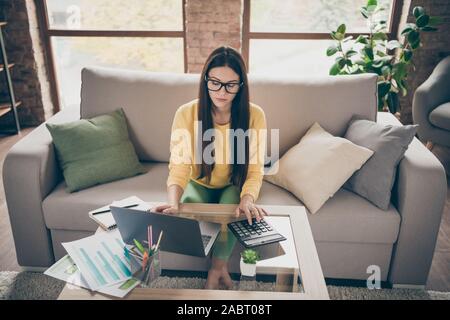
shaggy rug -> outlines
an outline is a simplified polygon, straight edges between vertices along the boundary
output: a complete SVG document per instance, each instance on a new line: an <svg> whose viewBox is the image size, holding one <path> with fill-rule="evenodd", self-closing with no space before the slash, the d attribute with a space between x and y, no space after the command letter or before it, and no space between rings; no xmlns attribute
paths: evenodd
<svg viewBox="0 0 450 320"><path fill-rule="evenodd" d="M6 272L0 272L0 300L52 300L57 298L66 283L40 273L28 272ZM329 285L327 287L331 299L336 300L450 300L450 293L410 289L390 289L368 290L367 288L357 287L333 286ZM162 276L152 283L151 287L158 288L203 288L206 280L201 278L172 277ZM265 291L272 291L274 284L265 282L258 282L257 285L258 290ZM234 282L235 289L238 288L238 281Z"/></svg>

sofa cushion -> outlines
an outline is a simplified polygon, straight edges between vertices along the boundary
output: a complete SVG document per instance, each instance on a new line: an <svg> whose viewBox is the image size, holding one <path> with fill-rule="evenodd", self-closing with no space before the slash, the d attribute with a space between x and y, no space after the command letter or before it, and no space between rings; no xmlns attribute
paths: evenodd
<svg viewBox="0 0 450 320"><path fill-rule="evenodd" d="M342 188L334 194L335 195L326 202L316 214L307 214L311 227L315 242L341 242L374 243L392 244L396 241L398 234L401 217L394 206L390 204L388 210L384 211L373 205L367 200L352 192ZM261 188L258 203L272 205L303 205L295 196L282 188L264 181Z"/></svg>
<svg viewBox="0 0 450 320"><path fill-rule="evenodd" d="M429 116L429 119L432 124L438 127L443 129L450 130L450 101L439 106L432 111Z"/></svg>
<svg viewBox="0 0 450 320"><path fill-rule="evenodd" d="M43 208L45 223L49 229L56 229L80 231L95 231L98 227L96 223L88 217L88 211L102 206L115 200L124 198L130 195L135 195L146 201L165 202L167 198L165 182L168 174L168 168L167 163L143 163L148 170L146 174L97 186L71 194L65 192L63 182L58 185L55 190L44 199ZM377 243L393 243L397 237L400 220L400 216L392 204L387 211L382 211L363 198L347 190L341 189L314 215L308 214L315 241ZM264 181L262 186L258 203L278 205L303 205L295 196L281 188Z"/></svg>
<svg viewBox="0 0 450 320"><path fill-rule="evenodd" d="M362 166L360 170L356 171L343 187L354 192L367 199L380 208L384 210L388 209L391 198L391 191L394 184L398 164L403 157L416 132L417 125L408 125L400 126L384 125L368 120L355 118L351 121L348 129L344 137L345 138L360 146L366 147L374 152L373 156Z"/></svg>
<svg viewBox="0 0 450 320"><path fill-rule="evenodd" d="M88 120L83 119L61 124L46 123L46 125L51 134L57 153L59 163L62 168L68 192L73 192L99 184L130 177L145 172L136 155L134 147L129 138L125 115L122 109L118 109L110 113L98 116Z"/></svg>
<svg viewBox="0 0 450 320"><path fill-rule="evenodd" d="M148 172L144 174L96 186L73 193L67 193L64 189L64 182L59 183L55 189L44 199L42 205L45 222L48 228L53 229L78 230L81 231L95 231L98 225L88 217L88 212L92 210L103 206L115 200L120 200L132 195L135 195L145 201L165 202L167 198L166 183L168 172L168 163L142 163Z"/></svg>
<svg viewBox="0 0 450 320"><path fill-rule="evenodd" d="M351 175L363 165L372 155L373 151L367 148L359 146L346 139L333 136L326 131L316 122L301 139L299 143L290 149L269 171L263 179L284 188L296 195L314 215L328 199L334 195Z"/></svg>

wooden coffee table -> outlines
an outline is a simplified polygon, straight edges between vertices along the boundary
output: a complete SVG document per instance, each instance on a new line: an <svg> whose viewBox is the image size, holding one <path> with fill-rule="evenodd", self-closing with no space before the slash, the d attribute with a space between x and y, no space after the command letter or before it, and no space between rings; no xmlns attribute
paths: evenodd
<svg viewBox="0 0 450 320"><path fill-rule="evenodd" d="M233 299L254 299L261 300L284 299L329 299L329 297L305 208L300 206L261 205L269 214L269 222L288 239L279 244L284 254L265 260L259 261L257 265L257 274L267 274L276 276L275 291L247 291L225 290L185 289L135 288L123 299L197 299L201 300L212 299L224 300ZM180 216L225 224L236 219L233 214L237 205L207 204L182 204L180 210ZM114 299L114 298L97 292L93 292L67 283L58 299ZM149 205L154 206L161 203L152 203ZM298 278L301 284L300 290L298 284Z"/></svg>

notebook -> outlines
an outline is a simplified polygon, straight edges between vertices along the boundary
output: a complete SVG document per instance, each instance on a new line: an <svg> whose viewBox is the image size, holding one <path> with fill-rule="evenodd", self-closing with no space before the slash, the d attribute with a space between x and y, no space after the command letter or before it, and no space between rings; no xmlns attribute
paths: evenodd
<svg viewBox="0 0 450 320"><path fill-rule="evenodd" d="M145 202L136 196L131 196L121 200L111 202L112 203L97 209L89 211L89 217L95 221L102 229L107 230L112 230L117 227L116 223L112 215L110 210L110 206L122 207L126 207L141 210L146 210L150 209L149 204Z"/></svg>

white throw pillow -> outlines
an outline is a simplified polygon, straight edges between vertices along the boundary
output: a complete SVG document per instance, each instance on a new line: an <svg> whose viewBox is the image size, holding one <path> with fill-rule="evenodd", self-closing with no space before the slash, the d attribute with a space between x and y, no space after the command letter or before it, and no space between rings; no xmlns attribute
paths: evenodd
<svg viewBox="0 0 450 320"><path fill-rule="evenodd" d="M301 200L312 214L316 213L328 199L332 197L339 189L352 175L356 171L372 156L373 151L363 147L358 146L346 139L340 137L336 137L326 132L316 121L302 138L299 143L287 151L268 172L264 177L265 180L288 190Z"/></svg>

